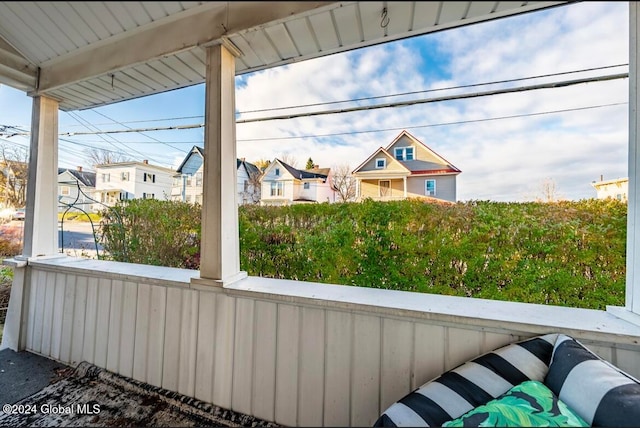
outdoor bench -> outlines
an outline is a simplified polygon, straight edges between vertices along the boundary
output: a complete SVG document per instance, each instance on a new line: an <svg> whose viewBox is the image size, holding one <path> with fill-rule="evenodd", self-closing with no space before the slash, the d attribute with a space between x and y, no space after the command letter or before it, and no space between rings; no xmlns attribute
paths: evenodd
<svg viewBox="0 0 640 428"><path fill-rule="evenodd" d="M611 427L640 426L640 382L595 354L575 339L563 334L554 333L540 336L513 343L482 355L455 368L426 383L393 404L383 412L373 426L606 426Z"/></svg>

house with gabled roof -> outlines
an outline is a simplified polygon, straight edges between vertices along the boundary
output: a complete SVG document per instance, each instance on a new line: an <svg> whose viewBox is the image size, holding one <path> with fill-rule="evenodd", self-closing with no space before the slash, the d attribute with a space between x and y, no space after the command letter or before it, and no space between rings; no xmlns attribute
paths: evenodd
<svg viewBox="0 0 640 428"><path fill-rule="evenodd" d="M173 179L173 183L171 191L171 200L202 204L203 192L204 156L204 149L198 146L193 146L177 169ZM236 158L237 177L236 186L238 194L238 205L249 204L257 204L260 200L260 180L261 170L255 165L245 160L245 158Z"/></svg>
<svg viewBox="0 0 640 428"><path fill-rule="evenodd" d="M335 191L331 184L331 168L321 168L315 164L314 168L300 170L276 158L265 169L261 178L261 205L285 205L297 203L335 202Z"/></svg>
<svg viewBox="0 0 640 428"><path fill-rule="evenodd" d="M93 207L96 182L96 173L91 171L84 171L82 166L78 166L77 169L58 168L58 211L63 212L68 209L71 211L81 211L90 212L94 211Z"/></svg>
<svg viewBox="0 0 640 428"><path fill-rule="evenodd" d="M376 200L398 200L410 198L438 199L452 202L456 202L456 177L462 171L448 161L405 130L404 129L386 148L380 147L352 172L357 184L357 201L369 198Z"/></svg>

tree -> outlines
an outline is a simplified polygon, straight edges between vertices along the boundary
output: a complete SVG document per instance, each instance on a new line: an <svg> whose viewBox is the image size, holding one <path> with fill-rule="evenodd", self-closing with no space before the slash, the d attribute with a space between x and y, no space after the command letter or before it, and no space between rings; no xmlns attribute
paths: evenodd
<svg viewBox="0 0 640 428"><path fill-rule="evenodd" d="M558 201L562 199L557 190L556 182L551 178L546 178L541 182L539 192L539 196L536 197L536 201L541 202L553 202Z"/></svg>
<svg viewBox="0 0 640 428"><path fill-rule="evenodd" d="M28 162L29 154L27 149L20 146L9 144L0 144L0 197L1 201L5 206L17 208L26 206L26 193L28 174Z"/></svg>
<svg viewBox="0 0 640 428"><path fill-rule="evenodd" d="M293 156L287 153L280 155L279 159L283 162L295 168L297 168L297 163L298 163L297 159Z"/></svg>
<svg viewBox="0 0 640 428"><path fill-rule="evenodd" d="M334 166L332 169L332 184L337 194L339 202L347 202L355 200L356 192L356 180L351 173L350 165L344 164L342 165Z"/></svg>
<svg viewBox="0 0 640 428"><path fill-rule="evenodd" d="M260 171L264 172L264 170L268 167L271 162L270 160L260 159L251 163L253 163L255 165L260 169Z"/></svg>
<svg viewBox="0 0 640 428"><path fill-rule="evenodd" d="M314 168L314 163L311 157L309 157L306 163L305 169L309 170Z"/></svg>
<svg viewBox="0 0 640 428"><path fill-rule="evenodd" d="M126 162L133 160L126 155L120 152L117 152L101 148L91 148L84 151L86 155L93 165L99 165L115 163Z"/></svg>

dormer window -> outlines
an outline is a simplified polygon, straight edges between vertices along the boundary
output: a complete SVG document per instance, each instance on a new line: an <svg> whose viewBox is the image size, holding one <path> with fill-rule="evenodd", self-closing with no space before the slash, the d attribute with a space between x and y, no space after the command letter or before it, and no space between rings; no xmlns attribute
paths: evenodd
<svg viewBox="0 0 640 428"><path fill-rule="evenodd" d="M375 167L379 169L382 169L386 167L386 159L382 158L378 158L375 162Z"/></svg>
<svg viewBox="0 0 640 428"><path fill-rule="evenodd" d="M396 159L402 161L406 161L413 160L414 158L414 148L412 147L397 147L394 151L394 155Z"/></svg>

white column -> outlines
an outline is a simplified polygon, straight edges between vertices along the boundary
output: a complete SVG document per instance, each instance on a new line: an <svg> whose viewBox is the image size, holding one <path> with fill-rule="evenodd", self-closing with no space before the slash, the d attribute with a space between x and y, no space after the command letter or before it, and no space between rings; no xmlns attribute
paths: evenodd
<svg viewBox="0 0 640 428"><path fill-rule="evenodd" d="M245 277L247 272L240 272L238 211L237 200L237 184L235 118L235 58L229 50L220 44L207 48L207 73L206 78L204 164L201 247L200 264L200 278L193 281L201 284L222 286Z"/></svg>
<svg viewBox="0 0 640 428"><path fill-rule="evenodd" d="M24 310L29 297L31 276L27 270L28 260L33 257L58 255L57 200L58 189L57 182L58 154L58 101L41 96L32 99L32 115L30 148L28 168L23 248L22 255L4 261L4 264L14 267L14 276L2 341L0 349L24 350L26 345L26 323Z"/></svg>
<svg viewBox="0 0 640 428"><path fill-rule="evenodd" d="M638 67L638 35L640 31L640 23L638 19L639 6L637 2L629 2L629 13L630 17L629 34L630 59L629 64L629 163L628 167L629 177L629 191L627 225L627 250L626 309L640 315L640 238L636 229L640 221L640 211L638 206L640 202L638 181L640 168L640 159L638 149L640 135L638 115L638 105L640 101Z"/></svg>
<svg viewBox="0 0 640 428"><path fill-rule="evenodd" d="M640 237L637 230L640 223L640 189L638 185L640 166L640 154L638 149L640 142L640 122L638 118L638 107L640 103L638 57L639 50L638 37L640 33L639 6L637 2L629 1L629 8L629 139L629 154L628 160L629 186L627 222L626 275L626 285L625 308L619 307L607 306L607 311L621 318L636 324L640 325Z"/></svg>
<svg viewBox="0 0 640 428"><path fill-rule="evenodd" d="M57 202L58 134L58 102L52 99L41 96L33 97L32 106L32 115L30 153L28 167L27 197L24 234L23 257L48 256L58 253Z"/></svg>
<svg viewBox="0 0 640 428"><path fill-rule="evenodd" d="M404 198L408 197L407 196L407 178L405 177L403 177L403 182Z"/></svg>

